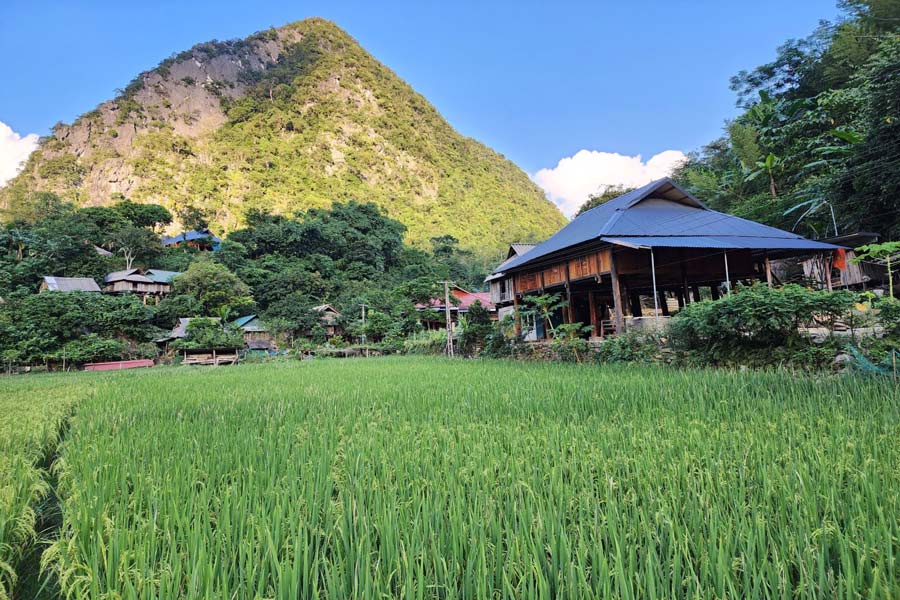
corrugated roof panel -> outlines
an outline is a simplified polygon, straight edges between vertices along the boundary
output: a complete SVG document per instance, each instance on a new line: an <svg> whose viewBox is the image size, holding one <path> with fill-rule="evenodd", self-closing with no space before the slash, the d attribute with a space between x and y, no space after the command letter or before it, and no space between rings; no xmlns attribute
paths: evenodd
<svg viewBox="0 0 900 600"><path fill-rule="evenodd" d="M796 234L730 215L711 210L668 178L664 178L622 195L580 215L547 240L525 254L504 262L495 272L512 270L571 247L610 237L621 239L653 237L655 246L709 248L728 248L830 250L836 246L808 240Z"/></svg>
<svg viewBox="0 0 900 600"><path fill-rule="evenodd" d="M157 283L171 283L174 278L182 274L181 272L168 271L159 269L150 269L145 272L146 277Z"/></svg>
<svg viewBox="0 0 900 600"><path fill-rule="evenodd" d="M714 236L623 236L609 237L603 236L602 240L613 244L631 247L672 247L695 248L728 249L758 249L827 251L839 248L838 246L802 238L770 237Z"/></svg>

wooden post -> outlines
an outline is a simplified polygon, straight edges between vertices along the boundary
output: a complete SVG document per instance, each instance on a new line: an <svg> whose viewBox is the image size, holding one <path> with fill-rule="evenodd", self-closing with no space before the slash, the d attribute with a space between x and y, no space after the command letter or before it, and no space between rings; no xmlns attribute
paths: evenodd
<svg viewBox="0 0 900 600"><path fill-rule="evenodd" d="M712 300L717 300L720 298L718 286L712 285L710 287L711 296Z"/></svg>
<svg viewBox="0 0 900 600"><path fill-rule="evenodd" d="M640 301L640 297L638 293L632 292L629 296L629 302L632 316L637 317L642 317L642 307Z"/></svg>
<svg viewBox="0 0 900 600"><path fill-rule="evenodd" d="M515 279L515 274L511 278L513 302L514 314L514 329L516 337L521 337L522 332L521 321L521 317L519 312Z"/></svg>
<svg viewBox="0 0 900 600"><path fill-rule="evenodd" d="M659 300L661 311L663 316L670 316L667 300L665 295L665 291L659 291Z"/></svg>
<svg viewBox="0 0 900 600"><path fill-rule="evenodd" d="M443 280L445 296L445 323L447 339L447 354L450 358L454 356L451 315L449 293L449 287L450 281Z"/></svg>
<svg viewBox="0 0 900 600"><path fill-rule="evenodd" d="M566 322L570 324L574 323L572 297L571 293L570 278L569 263L567 259L565 266L565 284L567 300L566 315Z"/></svg>
<svg viewBox="0 0 900 600"><path fill-rule="evenodd" d="M592 335L596 337L600 334L599 330L599 326L597 313L594 295L594 291L590 291L588 295L589 308L590 318L590 322L592 330Z"/></svg>
<svg viewBox="0 0 900 600"><path fill-rule="evenodd" d="M683 261L681 264L682 288L682 292L684 303L684 305L692 303L690 288L687 276L686 267Z"/></svg>
<svg viewBox="0 0 900 600"><path fill-rule="evenodd" d="M612 292L614 305L614 319L616 334L624 333L625 327L623 312L623 304L619 278L617 271L615 257L615 253L610 251L610 272L612 288Z"/></svg>
<svg viewBox="0 0 900 600"><path fill-rule="evenodd" d="M764 256L764 266L766 279L768 287L771 288L773 287L773 279L770 260L767 253Z"/></svg>
<svg viewBox="0 0 900 600"><path fill-rule="evenodd" d="M699 302L701 299L700 289L699 286L695 285L693 287L692 285L693 302Z"/></svg>

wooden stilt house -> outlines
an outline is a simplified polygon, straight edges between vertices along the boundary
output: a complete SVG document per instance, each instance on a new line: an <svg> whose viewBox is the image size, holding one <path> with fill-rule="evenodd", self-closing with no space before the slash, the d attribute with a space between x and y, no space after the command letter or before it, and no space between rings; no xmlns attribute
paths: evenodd
<svg viewBox="0 0 900 600"><path fill-rule="evenodd" d="M539 326L524 332L522 304L531 294L556 293L563 299L563 308L552 317L555 322L590 324L592 338L623 332L629 327L656 327L676 307L704 298L716 298L729 291L735 281L758 280L772 282L770 259L791 255L830 254L841 246L809 240L795 234L710 209L667 177L625 194L580 215L547 240L520 253L515 252L487 278L498 292L494 300L501 312L511 307L516 317L517 331L528 339L546 336Z"/></svg>

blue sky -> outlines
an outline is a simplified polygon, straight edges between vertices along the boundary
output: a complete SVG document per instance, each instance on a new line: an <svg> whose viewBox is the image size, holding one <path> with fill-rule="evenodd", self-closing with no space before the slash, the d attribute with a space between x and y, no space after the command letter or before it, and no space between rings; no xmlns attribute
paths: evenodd
<svg viewBox="0 0 900 600"><path fill-rule="evenodd" d="M202 41L246 36L254 31L311 16L330 18L356 38L363 46L430 100L457 130L494 147L532 175L582 151L648 158L666 150L690 151L718 136L724 120L736 114L734 94L728 89L729 76L774 58L776 47L789 38L808 35L821 19L834 19L838 13L834 0L757 0L751 3L731 0L663 0L572 2L266 2L116 1L51 2L6 0L0 5L0 121L19 134L46 134L56 121L70 121L110 97L140 71L151 68L167 56ZM598 166L581 155L586 168Z"/></svg>

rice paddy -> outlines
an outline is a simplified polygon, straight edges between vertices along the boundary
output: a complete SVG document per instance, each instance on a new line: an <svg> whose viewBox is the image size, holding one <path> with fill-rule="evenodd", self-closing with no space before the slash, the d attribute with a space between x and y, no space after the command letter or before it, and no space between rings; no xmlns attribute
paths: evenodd
<svg viewBox="0 0 900 600"><path fill-rule="evenodd" d="M93 375L93 393L78 404L57 463L64 522L58 540L43 558L67 597L76 599L183 598L823 598L897 598L900 582L900 400L890 382L878 379L794 377L785 373L750 373L391 358L201 369L180 368Z"/></svg>
<svg viewBox="0 0 900 600"><path fill-rule="evenodd" d="M87 388L64 378L5 378L0 388L0 600L12 597L12 589L17 582L16 565L22 558L27 546L35 540L35 506L49 493L44 462L55 448L62 425L77 400L87 395Z"/></svg>

